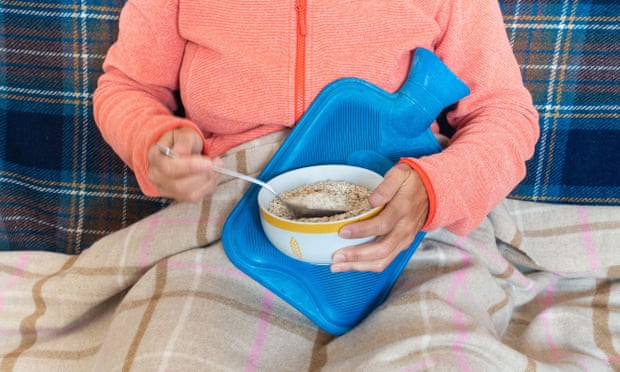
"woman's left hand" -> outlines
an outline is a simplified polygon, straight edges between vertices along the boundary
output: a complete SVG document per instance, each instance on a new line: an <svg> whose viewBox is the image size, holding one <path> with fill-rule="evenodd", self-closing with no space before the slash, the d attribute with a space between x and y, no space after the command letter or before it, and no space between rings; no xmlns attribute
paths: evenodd
<svg viewBox="0 0 620 372"><path fill-rule="evenodd" d="M372 193L369 198L370 204L374 207L385 205L384 209L376 217L347 225L340 230L340 236L344 238L360 238L370 236L377 236L377 238L367 243L341 249L334 253L331 272L339 272L351 270L381 272L389 265L400 252L408 248L425 222L429 211L429 201L427 192L418 173L406 164L400 164L395 166L387 172L382 183Z"/></svg>

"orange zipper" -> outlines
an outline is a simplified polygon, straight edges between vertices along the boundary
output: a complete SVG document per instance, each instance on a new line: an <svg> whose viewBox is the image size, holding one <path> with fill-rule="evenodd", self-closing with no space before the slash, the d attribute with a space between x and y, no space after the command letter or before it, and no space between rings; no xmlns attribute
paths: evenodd
<svg viewBox="0 0 620 372"><path fill-rule="evenodd" d="M295 78L295 123L299 120L303 114L305 105L305 60L306 38L307 31L306 24L306 0L296 0L297 24L296 51Z"/></svg>

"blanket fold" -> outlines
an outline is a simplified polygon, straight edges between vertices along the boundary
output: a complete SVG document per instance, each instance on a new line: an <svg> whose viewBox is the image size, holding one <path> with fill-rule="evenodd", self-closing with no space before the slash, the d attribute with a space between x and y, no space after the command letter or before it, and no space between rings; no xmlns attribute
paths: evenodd
<svg viewBox="0 0 620 372"><path fill-rule="evenodd" d="M3 252L0 262L0 371L183 371L244 370L252 371L443 369L482 371L609 370L620 367L620 358L616 345L619 331L620 286L617 280L620 266L614 252L617 242L617 210L597 207L566 206L567 209L511 200L504 201L470 236L457 236L441 229L428 234L402 274L385 303L354 329L338 338L326 334L289 305L238 270L228 260L219 241L224 220L248 186L243 181L223 178L216 194L200 203L177 203L99 241L78 256L41 252ZM257 176L287 133L269 135L230 152L224 158L225 166Z"/></svg>

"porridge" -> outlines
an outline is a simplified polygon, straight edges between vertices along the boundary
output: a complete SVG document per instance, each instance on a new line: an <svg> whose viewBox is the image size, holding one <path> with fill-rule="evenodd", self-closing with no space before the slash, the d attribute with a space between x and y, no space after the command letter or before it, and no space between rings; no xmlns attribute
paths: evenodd
<svg viewBox="0 0 620 372"><path fill-rule="evenodd" d="M275 215L285 219L294 220L302 222L325 222L341 220L356 216L372 209L367 199L371 192L368 188L350 183L345 181L323 181L315 183L301 186L280 195L284 200L295 203L300 203L311 207L346 210L347 212L327 217L295 218L287 208L276 198L270 204L268 210Z"/></svg>

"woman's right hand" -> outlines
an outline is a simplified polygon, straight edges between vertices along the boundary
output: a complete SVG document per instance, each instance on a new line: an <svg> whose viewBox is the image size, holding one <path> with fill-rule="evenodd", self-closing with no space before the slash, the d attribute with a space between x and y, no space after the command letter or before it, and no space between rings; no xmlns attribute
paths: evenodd
<svg viewBox="0 0 620 372"><path fill-rule="evenodd" d="M157 187L161 196L167 197L180 201L196 202L213 193L219 180L219 174L211 170L212 165L222 166L220 158L212 158L202 155L203 145L201 136L190 128L178 128L165 133L156 144L151 147L148 153L148 160L149 164L148 175L149 181ZM174 152L174 156L168 156L160 152L159 145L169 148Z"/></svg>

